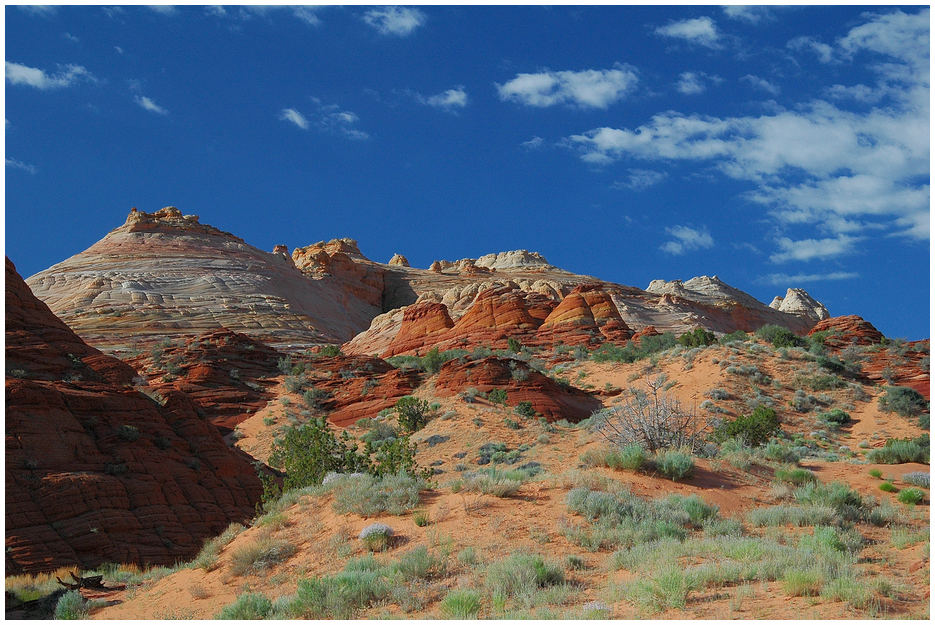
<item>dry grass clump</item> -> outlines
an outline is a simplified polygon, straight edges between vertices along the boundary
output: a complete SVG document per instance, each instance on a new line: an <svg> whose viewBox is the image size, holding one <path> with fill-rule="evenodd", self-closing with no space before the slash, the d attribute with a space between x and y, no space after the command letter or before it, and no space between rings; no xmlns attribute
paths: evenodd
<svg viewBox="0 0 935 625"><path fill-rule="evenodd" d="M269 536L262 536L255 542L242 547L232 553L232 571L234 575L244 575L250 573L257 573L287 560L298 551L295 546L286 540L273 538Z"/></svg>

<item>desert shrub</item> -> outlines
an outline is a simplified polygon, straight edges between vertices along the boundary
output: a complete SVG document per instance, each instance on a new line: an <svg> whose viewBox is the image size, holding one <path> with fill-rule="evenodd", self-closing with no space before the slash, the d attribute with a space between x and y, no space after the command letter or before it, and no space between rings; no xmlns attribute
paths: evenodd
<svg viewBox="0 0 935 625"><path fill-rule="evenodd" d="M728 373L734 375L739 375L750 378L752 382L763 385L770 384L772 380L769 376L760 371L756 365L749 364L751 365L733 365L729 366L724 370Z"/></svg>
<svg viewBox="0 0 935 625"><path fill-rule="evenodd" d="M694 469L694 463L690 454L679 450L664 450L666 451L657 452L653 460L655 467L664 475L675 481L689 477Z"/></svg>
<svg viewBox="0 0 935 625"><path fill-rule="evenodd" d="M691 578L684 569L674 565L670 565L659 570L650 576L639 580L630 584L625 587L625 596L636 604L640 609L655 612L670 608L681 608L685 606L688 593L693 589L694 585Z"/></svg>
<svg viewBox="0 0 935 625"><path fill-rule="evenodd" d="M397 401L394 408L396 413L400 429L404 432L415 432L422 429L427 423L430 410L428 402L417 398L413 396L404 396Z"/></svg>
<svg viewBox="0 0 935 625"><path fill-rule="evenodd" d="M516 414L525 418L532 418L535 416L536 412L533 407L532 402L528 401L521 401L514 407L514 411Z"/></svg>
<svg viewBox="0 0 935 625"><path fill-rule="evenodd" d="M740 537L743 533L743 527L741 522L735 519L708 518L702 524L702 528L705 536L712 537L723 536Z"/></svg>
<svg viewBox="0 0 935 625"><path fill-rule="evenodd" d="M302 375L288 375L284 381L284 385L287 391L291 393L297 393L302 392L308 380Z"/></svg>
<svg viewBox="0 0 935 625"><path fill-rule="evenodd" d="M856 521L865 515L868 510L867 502L863 500L858 492L852 489L846 484L842 482L833 482L829 484L815 483L808 483L796 489L794 496L798 502L815 506L825 506L833 508L843 520Z"/></svg>
<svg viewBox="0 0 935 625"><path fill-rule="evenodd" d="M830 506L818 505L811 505L803 506L782 504L780 505L754 509L749 515L749 520L752 525L760 527L767 526L792 525L801 527L815 525L825 525L835 522L837 517L836 510Z"/></svg>
<svg viewBox="0 0 935 625"><path fill-rule="evenodd" d="M385 422L373 421L370 425L367 432L360 437L360 440L365 443L370 443L376 445L386 441L394 439L398 436L394 427Z"/></svg>
<svg viewBox="0 0 935 625"><path fill-rule="evenodd" d="M423 545L415 548L402 555L393 566L393 570L401 575L403 579L409 581L417 579L429 579L438 573L442 564L441 560L429 554L427 547Z"/></svg>
<svg viewBox="0 0 935 625"><path fill-rule="evenodd" d="M800 389L807 388L813 391L818 391L829 390L846 387L848 383L836 375L830 374L817 374L813 375L797 374L793 379L792 385Z"/></svg>
<svg viewBox="0 0 935 625"><path fill-rule="evenodd" d="M851 417L846 411L839 409L832 409L834 410L823 412L818 415L819 420L832 427L839 427L847 424L851 422Z"/></svg>
<svg viewBox="0 0 935 625"><path fill-rule="evenodd" d="M725 400L730 398L730 394L726 390L719 388L713 388L706 391L705 396L715 400Z"/></svg>
<svg viewBox="0 0 935 625"><path fill-rule="evenodd" d="M871 590L864 581L860 581L852 577L841 577L832 579L825 584L822 589L821 594L822 598L844 601L854 608L863 609L869 605L872 599Z"/></svg>
<svg viewBox="0 0 935 625"><path fill-rule="evenodd" d="M930 474L926 472L917 471L919 472L911 472L902 475L902 480L907 483L928 489L930 484Z"/></svg>
<svg viewBox="0 0 935 625"><path fill-rule="evenodd" d="M274 604L274 614L276 618L337 619L347 620L352 618L358 610L384 598L389 594L390 588L385 578L385 571L377 568L371 560L360 567L358 563L350 562L343 572L319 578L303 579L298 582L296 595L282 604Z"/></svg>
<svg viewBox="0 0 935 625"><path fill-rule="evenodd" d="M255 573L285 561L295 554L297 549L293 544L285 540L268 537L260 538L253 543L243 546L233 552L231 569L234 575L243 575L249 573Z"/></svg>
<svg viewBox="0 0 935 625"><path fill-rule="evenodd" d="M287 428L281 437L275 441L269 462L270 466L284 470L286 475L282 489L286 491L307 486L320 484L325 475L330 472L339 473L365 471L371 467L367 457L357 453L356 449L347 442L348 437L345 431L340 438L334 434L327 422L320 418L314 418L299 426ZM280 492L277 484L268 478L264 479L264 499L268 501L276 497Z"/></svg>
<svg viewBox="0 0 935 625"><path fill-rule="evenodd" d="M881 491L888 492L895 492L898 490L893 483L888 481L883 481L878 487Z"/></svg>
<svg viewBox="0 0 935 625"><path fill-rule="evenodd" d="M867 473L872 477L878 479L882 478L882 473L883 472L878 469L872 469Z"/></svg>
<svg viewBox="0 0 935 625"><path fill-rule="evenodd" d="M383 476L404 473L408 475L428 479L432 473L430 469L421 469L415 461L416 443L411 443L408 436L400 436L396 438L384 441L378 446L370 444L365 444L365 453L370 457L367 470L375 476Z"/></svg>
<svg viewBox="0 0 935 625"><path fill-rule="evenodd" d="M802 458L804 447L797 446L775 439L771 439L762 449L763 453L767 459L778 462L795 464Z"/></svg>
<svg viewBox="0 0 935 625"><path fill-rule="evenodd" d="M54 619L59 620L83 620L88 619L89 611L86 602L80 593L76 590L70 590L59 598L54 610Z"/></svg>
<svg viewBox="0 0 935 625"><path fill-rule="evenodd" d="M778 481L799 485L818 481L814 473L806 469L800 468L781 468L776 470L775 477Z"/></svg>
<svg viewBox="0 0 935 625"><path fill-rule="evenodd" d="M451 589L441 602L439 607L443 617L447 619L454 619L461 620L476 619L481 605L480 595L477 591L469 589Z"/></svg>
<svg viewBox="0 0 935 625"><path fill-rule="evenodd" d="M320 348L318 353L320 356L329 357L336 357L342 355L339 345L325 345Z"/></svg>
<svg viewBox="0 0 935 625"><path fill-rule="evenodd" d="M646 454L638 443L633 443L617 448L607 448L591 450L582 455L582 461L593 466L604 466L615 469L638 470L647 462Z"/></svg>
<svg viewBox="0 0 935 625"><path fill-rule="evenodd" d="M912 439L887 439L883 447L871 450L866 457L869 463L896 464L911 462L929 463L930 448L928 434Z"/></svg>
<svg viewBox="0 0 935 625"><path fill-rule="evenodd" d="M616 446L622 447L635 443L651 453L661 450L681 448L695 450L703 444L708 422L691 411L683 408L678 400L668 396L666 390L666 377L662 375L647 383L649 393L632 388L629 399L620 404L591 415L596 428L603 437Z"/></svg>
<svg viewBox="0 0 935 625"><path fill-rule="evenodd" d="M513 337L508 337L508 350L514 353L519 353L522 349L522 345L517 339Z"/></svg>
<svg viewBox="0 0 935 625"><path fill-rule="evenodd" d="M424 527L428 525L431 521L429 515L423 511L419 511L413 514L413 521L416 526L420 527Z"/></svg>
<svg viewBox="0 0 935 625"><path fill-rule="evenodd" d="M746 341L749 337L747 333L741 330L737 330L730 333L722 335L718 342L722 345L726 345L731 343L738 342Z"/></svg>
<svg viewBox="0 0 935 625"><path fill-rule="evenodd" d="M796 390L790 403L791 407L798 412L805 413L811 411L815 404L814 398L806 394L801 390Z"/></svg>
<svg viewBox="0 0 935 625"><path fill-rule="evenodd" d="M461 490L493 495L497 497L507 497L516 493L525 481L529 479L530 473L523 470L502 471L493 468L465 474L458 482L457 487Z"/></svg>
<svg viewBox="0 0 935 625"><path fill-rule="evenodd" d="M924 497L924 492L918 489L909 487L911 488L906 488L900 491L897 497L898 501L905 504L914 505L923 501Z"/></svg>
<svg viewBox="0 0 935 625"><path fill-rule="evenodd" d="M422 359L422 368L429 373L436 373L440 370L441 366L444 362L444 360L437 347L433 347Z"/></svg>
<svg viewBox="0 0 935 625"><path fill-rule="evenodd" d="M560 565L545 561L540 555L516 553L504 560L492 563L488 567L485 582L487 588L491 595L515 599L528 598L538 589L562 583L565 579Z"/></svg>
<svg viewBox="0 0 935 625"><path fill-rule="evenodd" d="M318 409L322 407L323 402L327 400L331 395L331 393L313 386L304 391L303 396L303 401L309 408Z"/></svg>
<svg viewBox="0 0 935 625"><path fill-rule="evenodd" d="M790 596L815 596L819 594L823 581L819 573L813 570L806 570L788 569L783 577L782 582L783 589L786 594Z"/></svg>
<svg viewBox="0 0 935 625"><path fill-rule="evenodd" d="M141 434L138 428L132 425L123 424L117 430L119 438L126 441L131 442L138 440Z"/></svg>
<svg viewBox="0 0 935 625"><path fill-rule="evenodd" d="M786 328L772 324L768 324L759 328L755 333L758 338L770 343L776 348L803 347L807 345L807 341L797 336Z"/></svg>
<svg viewBox="0 0 935 625"><path fill-rule="evenodd" d="M881 410L888 412L895 412L900 415L906 417L910 417L919 415L928 411L929 407L928 403L923 396L913 389L907 387L897 386L887 386L885 390L885 394L879 398L878 402Z"/></svg>
<svg viewBox="0 0 935 625"><path fill-rule="evenodd" d="M641 337L638 343L630 341L623 347L619 347L610 342L606 342L591 353L591 359L597 362L620 362L631 363L675 346L677 342L675 335L670 333L658 335Z"/></svg>
<svg viewBox="0 0 935 625"><path fill-rule="evenodd" d="M508 417L504 419L504 425L511 429L517 430L523 427L516 421Z"/></svg>
<svg viewBox="0 0 935 625"><path fill-rule="evenodd" d="M714 334L698 326L693 332L680 335L677 340L679 344L688 347L702 347L710 345L716 342L717 340Z"/></svg>
<svg viewBox="0 0 935 625"><path fill-rule="evenodd" d="M504 389L498 389L491 389L487 394L487 399L492 403L505 405L507 401L507 391Z"/></svg>
<svg viewBox="0 0 935 625"><path fill-rule="evenodd" d="M469 546L461 550L456 556L459 563L470 566L477 563L477 557L476 552L474 548Z"/></svg>
<svg viewBox="0 0 935 625"><path fill-rule="evenodd" d="M328 484L329 489L334 491L333 508L340 514L352 512L361 516L375 516L383 512L395 515L400 515L417 507L420 501L420 491L425 487L425 483L421 478L401 472L397 474L389 474L379 477L368 474L344 476Z"/></svg>
<svg viewBox="0 0 935 625"><path fill-rule="evenodd" d="M221 620L257 620L266 618L269 614L272 608L272 603L264 594L247 592L238 596L234 603L224 607L221 611L215 618Z"/></svg>
<svg viewBox="0 0 935 625"><path fill-rule="evenodd" d="M740 415L735 419L722 424L714 431L714 438L721 442L731 438L739 439L749 446L757 446L766 442L780 430L779 420L774 410L763 406L757 406L750 415Z"/></svg>
<svg viewBox="0 0 935 625"><path fill-rule="evenodd" d="M238 523L231 523L225 531L220 535L206 541L199 553L190 564L190 566L208 571L212 570L216 565L221 549L228 544L245 529L244 526Z"/></svg>
<svg viewBox="0 0 935 625"><path fill-rule="evenodd" d="M382 551L387 548L394 532L390 527L382 523L374 523L362 529L358 537L370 551Z"/></svg>

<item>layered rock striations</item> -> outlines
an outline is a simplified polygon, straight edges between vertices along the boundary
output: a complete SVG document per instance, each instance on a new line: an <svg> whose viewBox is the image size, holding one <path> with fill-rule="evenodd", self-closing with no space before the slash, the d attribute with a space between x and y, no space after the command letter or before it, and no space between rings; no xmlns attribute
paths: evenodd
<svg viewBox="0 0 935 625"><path fill-rule="evenodd" d="M310 279L299 262L303 255L297 249L292 256L298 269L279 252L272 254L256 249L235 236L199 222L196 216L185 216L171 206L151 214L133 209L125 223L88 249L27 279L34 293L84 339L95 346L111 348L183 334L193 335L223 327L240 332L274 345L303 345L323 341L344 341L366 328L380 309L380 287L371 290L366 282L357 289L344 288L349 281ZM355 263L345 256L331 259L332 266L355 268Z"/></svg>
<svg viewBox="0 0 935 625"><path fill-rule="evenodd" d="M6 573L43 572L72 564L88 570L104 562L135 562L141 564L169 564L195 556L205 539L218 534L232 521L244 521L253 514L262 489L248 456L227 447L217 430L197 413L197 407L186 394L177 392L148 396L131 385L135 372L128 366L87 346L30 293L29 289L7 259L6 282L6 350L7 356L6 401Z"/></svg>

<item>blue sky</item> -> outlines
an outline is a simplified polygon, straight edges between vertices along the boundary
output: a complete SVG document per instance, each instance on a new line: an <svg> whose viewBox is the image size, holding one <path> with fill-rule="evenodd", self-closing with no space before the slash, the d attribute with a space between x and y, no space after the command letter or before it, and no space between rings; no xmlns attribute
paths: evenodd
<svg viewBox="0 0 935 625"><path fill-rule="evenodd" d="M713 274L767 302L790 286L805 288L835 314L861 314L890 336L916 339L929 336L929 13L926 7L384 7L5 7L6 253L27 276L82 250L122 222L131 205L149 211L172 204L267 251L280 242L294 247L345 235L357 239L367 257L385 262L398 251L415 266L512 249L534 249L565 269L643 288L651 281Z"/></svg>

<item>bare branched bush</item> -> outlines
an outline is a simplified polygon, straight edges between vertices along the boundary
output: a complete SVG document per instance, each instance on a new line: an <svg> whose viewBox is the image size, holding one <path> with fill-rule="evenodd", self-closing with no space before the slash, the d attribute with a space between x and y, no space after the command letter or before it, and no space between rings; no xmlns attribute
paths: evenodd
<svg viewBox="0 0 935 625"><path fill-rule="evenodd" d="M595 415L594 421L598 423L597 431L615 446L622 446L637 443L650 453L660 450L686 448L694 452L704 444L704 436L710 425L710 420L695 413L694 409L684 409L678 399L667 396L665 375L661 375L647 383L648 392L631 388L629 398L621 404L601 411Z"/></svg>

